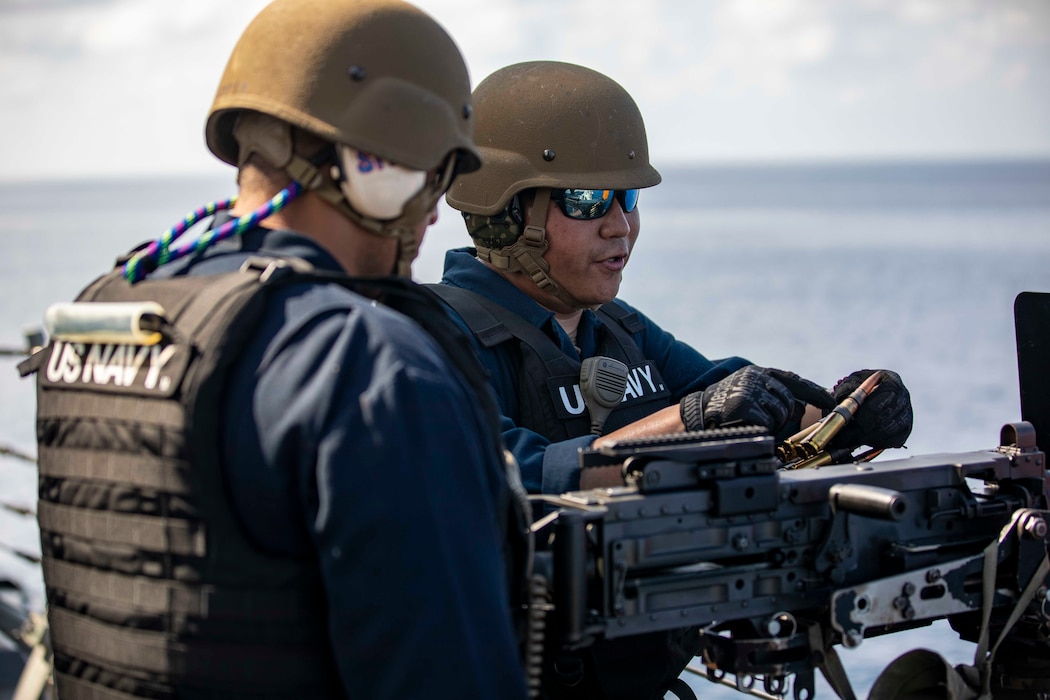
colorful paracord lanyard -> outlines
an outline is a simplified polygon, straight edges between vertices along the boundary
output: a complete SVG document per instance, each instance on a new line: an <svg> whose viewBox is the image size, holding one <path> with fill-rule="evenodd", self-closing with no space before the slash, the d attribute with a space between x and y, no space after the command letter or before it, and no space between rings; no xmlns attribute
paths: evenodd
<svg viewBox="0 0 1050 700"><path fill-rule="evenodd" d="M189 228L206 217L231 208L237 197L210 203L188 214L185 218L127 261L123 270L124 277L133 284L141 280L160 266L203 249L217 242L252 229L262 220L281 210L302 192L302 186L294 181L264 205L244 216L227 222L218 228L205 231L196 239L181 248L173 249L172 244Z"/></svg>

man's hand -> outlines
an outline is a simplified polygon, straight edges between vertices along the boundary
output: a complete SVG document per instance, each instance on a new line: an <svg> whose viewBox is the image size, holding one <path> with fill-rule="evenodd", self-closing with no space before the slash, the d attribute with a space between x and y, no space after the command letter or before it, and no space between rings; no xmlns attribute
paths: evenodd
<svg viewBox="0 0 1050 700"><path fill-rule="evenodd" d="M858 445L867 445L874 448L898 448L903 446L911 432L913 424L913 414L910 394L897 373L882 369L883 374L881 380L864 401L851 421L844 426L831 442L830 447L854 447ZM852 373L838 382L833 388L834 400L839 403L877 370L863 369Z"/></svg>
<svg viewBox="0 0 1050 700"><path fill-rule="evenodd" d="M686 396L680 403L681 417L687 431L744 425L752 425L764 427L774 434L792 425L796 431L807 402L827 411L834 406L834 400L826 389L796 374L777 369L748 366L703 390Z"/></svg>

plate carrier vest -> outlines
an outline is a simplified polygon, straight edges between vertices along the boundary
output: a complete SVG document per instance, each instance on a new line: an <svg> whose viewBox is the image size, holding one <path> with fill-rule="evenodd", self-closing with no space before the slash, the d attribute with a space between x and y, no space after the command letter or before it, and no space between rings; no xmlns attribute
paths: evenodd
<svg viewBox="0 0 1050 700"><path fill-rule="evenodd" d="M245 535L228 499L219 458L222 398L230 369L264 313L269 292L285 284L336 283L375 298L418 321L434 338L488 407L492 397L465 334L448 319L438 300L402 278L355 280L340 274L320 272L298 259L250 258L240 271L214 276L186 276L127 284L118 268L87 286L78 302L158 302L169 322L159 345L83 344L55 340L21 365L23 375L38 371L39 519L43 570L58 690L63 700L116 700L134 697L327 698L343 696L325 627L324 594L313 558L287 559L263 551ZM509 531L524 532L507 494L503 507ZM509 568L515 575L523 546L510 534ZM494 407L487 411L493 451L501 452Z"/></svg>
<svg viewBox="0 0 1050 700"><path fill-rule="evenodd" d="M517 369L518 401L518 426L535 431L553 442L587 435L590 431L590 421L579 390L581 361L567 356L547 334L515 313L477 293L463 288L437 284L428 286L458 313L482 347L491 348L516 340L507 350L517 354L512 365ZM626 364L629 369L628 389L624 402L610 413L604 427L606 433L645 417L670 404L670 392L664 384L656 366L646 358L632 336L644 328L638 317L614 300L595 311L602 324L598 331L598 355L613 358Z"/></svg>

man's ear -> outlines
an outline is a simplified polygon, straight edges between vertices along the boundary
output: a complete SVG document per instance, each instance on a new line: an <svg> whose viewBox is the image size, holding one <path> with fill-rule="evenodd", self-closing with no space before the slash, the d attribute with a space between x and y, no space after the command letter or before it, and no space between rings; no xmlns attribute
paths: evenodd
<svg viewBox="0 0 1050 700"><path fill-rule="evenodd" d="M238 143L238 168L243 167L251 155L256 154L272 167L282 170L291 162L294 150L291 125L269 116L249 111L245 111L238 115L233 130L233 134Z"/></svg>

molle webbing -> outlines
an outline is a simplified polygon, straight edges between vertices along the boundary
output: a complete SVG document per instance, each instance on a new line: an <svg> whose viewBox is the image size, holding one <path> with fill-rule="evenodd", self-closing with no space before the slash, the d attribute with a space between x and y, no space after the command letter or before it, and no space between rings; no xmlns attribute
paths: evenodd
<svg viewBox="0 0 1050 700"><path fill-rule="evenodd" d="M207 687L256 687L261 689L284 685L293 694L298 684L308 688L323 676L324 655L302 648L291 647L277 648L267 645L254 649L251 639L231 643L220 640L194 641L184 644L173 640L167 632L138 629L123 629L121 635L112 635L112 626L65 610L49 611L49 618L59 632L53 636L54 646L100 667L142 671L160 678L176 678L188 685ZM267 686L259 684L259 674L268 676ZM303 673L307 666L312 667L312 672Z"/></svg>
<svg viewBox="0 0 1050 700"><path fill-rule="evenodd" d="M159 554L169 553L173 555L202 557L206 555L205 534L203 524L153 516L121 514L55 504L41 501L38 510L39 526L43 532L59 533L109 545L121 545Z"/></svg>
<svg viewBox="0 0 1050 700"><path fill-rule="evenodd" d="M82 478L94 481L163 491L174 494L190 493L189 468L184 461L159 457L146 462L135 456L123 454L115 455L102 453L96 450L72 448L63 448L68 459L62 460L55 453L58 448L46 447L40 450L40 463L48 465L47 472L41 471L41 476L61 478Z"/></svg>
<svg viewBox="0 0 1050 700"><path fill-rule="evenodd" d="M313 611L314 606L307 593L296 590L259 591L247 597L241 592L207 586L189 588L146 577L101 571L95 568L49 559L43 566L44 573L53 586L86 600L100 600L113 607L121 607L136 615L151 614L171 614L204 617L212 610L222 610L226 618L243 618L254 623L269 623L279 620L296 621Z"/></svg>

